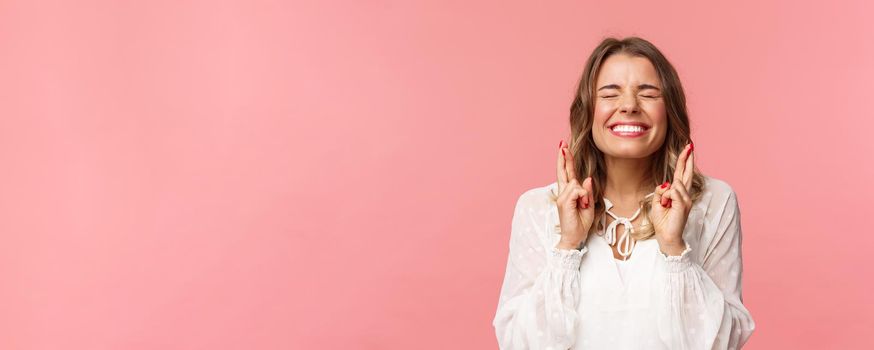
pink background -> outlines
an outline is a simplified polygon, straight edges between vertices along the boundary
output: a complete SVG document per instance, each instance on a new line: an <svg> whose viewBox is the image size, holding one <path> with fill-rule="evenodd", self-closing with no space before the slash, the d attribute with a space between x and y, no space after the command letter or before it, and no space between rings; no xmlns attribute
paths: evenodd
<svg viewBox="0 0 874 350"><path fill-rule="evenodd" d="M749 1L704 5L697 1L526 3L450 1L383 1L283 3L278 1L0 1L0 341L2 349L496 349L492 321L505 265L513 204L522 191L554 181L554 149L567 132L567 112L575 84L587 56L604 35L641 35L661 48L678 69L687 90L698 164L706 174L728 181L737 191L743 215L745 268L743 297L758 326L747 348L872 348L873 339L871 199L874 194L872 87L874 80L874 10L868 1L830 1L828 5Z"/></svg>

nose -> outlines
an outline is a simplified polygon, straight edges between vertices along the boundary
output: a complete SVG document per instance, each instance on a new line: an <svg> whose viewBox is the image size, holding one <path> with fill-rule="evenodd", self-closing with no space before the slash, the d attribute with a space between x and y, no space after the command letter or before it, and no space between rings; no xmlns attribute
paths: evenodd
<svg viewBox="0 0 874 350"><path fill-rule="evenodd" d="M628 114L634 114L639 112L638 102L635 96L626 94L624 94L620 103L620 107L619 108L620 112Z"/></svg>

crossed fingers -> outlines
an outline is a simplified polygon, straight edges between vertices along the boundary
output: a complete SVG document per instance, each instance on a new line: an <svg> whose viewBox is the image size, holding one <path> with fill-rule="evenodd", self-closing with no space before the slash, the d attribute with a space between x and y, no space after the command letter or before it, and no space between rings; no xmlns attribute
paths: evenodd
<svg viewBox="0 0 874 350"><path fill-rule="evenodd" d="M677 160L672 183L670 183L670 188L667 188L668 183L663 184L656 190L656 194L662 197L660 201L662 206L668 208L672 206L673 199L678 199L687 204L685 207L691 206L691 197L688 193L688 188L691 186L694 173L694 153L693 155L694 145L690 142L682 151Z"/></svg>
<svg viewBox="0 0 874 350"><path fill-rule="evenodd" d="M559 154L557 158L557 176L558 188L559 194L565 188L567 184L573 180L577 179L574 164L574 159L567 145L562 139L559 144Z"/></svg>
<svg viewBox="0 0 874 350"><path fill-rule="evenodd" d="M556 165L558 189L560 196L565 194L578 197L578 205L584 209L588 209L592 201L591 194L591 183L586 181L588 178L581 181L578 180L575 167L574 157L567 144L562 139L559 144L559 152ZM568 191L564 190L569 186L573 187Z"/></svg>

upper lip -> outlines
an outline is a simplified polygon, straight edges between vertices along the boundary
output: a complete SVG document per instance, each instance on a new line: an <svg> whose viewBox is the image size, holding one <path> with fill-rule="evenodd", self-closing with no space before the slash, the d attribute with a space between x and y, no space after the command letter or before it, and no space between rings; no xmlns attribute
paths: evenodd
<svg viewBox="0 0 874 350"><path fill-rule="evenodd" d="M644 123L640 122L628 122L618 121L620 122L615 122L607 125L607 127L611 129L615 126L620 125L624 125L639 126L645 128L643 129L648 129L651 127L650 126Z"/></svg>

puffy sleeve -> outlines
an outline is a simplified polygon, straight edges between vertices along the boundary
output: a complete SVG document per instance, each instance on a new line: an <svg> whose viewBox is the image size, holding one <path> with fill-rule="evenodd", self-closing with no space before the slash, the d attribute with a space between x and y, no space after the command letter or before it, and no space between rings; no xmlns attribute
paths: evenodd
<svg viewBox="0 0 874 350"><path fill-rule="evenodd" d="M718 221L710 239L701 239L699 259L693 260L688 253L692 250L687 241L686 249L678 256L668 256L661 252L664 264L656 276L655 289L657 326L661 340L671 349L739 349L746 343L755 328L755 324L749 312L742 303L742 280L741 231L740 214L736 194L730 189L726 198L715 208L708 209Z"/></svg>
<svg viewBox="0 0 874 350"><path fill-rule="evenodd" d="M548 225L545 199L539 198L530 190L520 196L515 207L511 225L509 244L509 255L496 313L493 322L500 349L567 349L573 346L578 323L577 307L580 293L580 263L588 248L584 246L580 249L560 249L550 245L549 235L557 234Z"/></svg>

